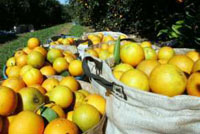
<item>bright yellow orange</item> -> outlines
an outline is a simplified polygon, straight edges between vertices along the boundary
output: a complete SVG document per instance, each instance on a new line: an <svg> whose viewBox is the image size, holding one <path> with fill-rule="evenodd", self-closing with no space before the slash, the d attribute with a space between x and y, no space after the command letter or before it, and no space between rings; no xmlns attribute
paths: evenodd
<svg viewBox="0 0 200 134"><path fill-rule="evenodd" d="M37 84L29 86L30 87L32 87L38 89L44 96L46 92L46 91L41 85Z"/></svg>
<svg viewBox="0 0 200 134"><path fill-rule="evenodd" d="M11 57L7 60L6 65L8 67L15 66L16 64L16 62L15 57Z"/></svg>
<svg viewBox="0 0 200 134"><path fill-rule="evenodd" d="M110 44L112 45L109 45L108 50L109 53L113 54L114 52L114 44Z"/></svg>
<svg viewBox="0 0 200 134"><path fill-rule="evenodd" d="M194 96L198 96L199 98L200 94L200 80L199 82L200 78L200 72L196 72L191 75L190 76L187 82L187 86L186 90L187 88L187 93L190 95Z"/></svg>
<svg viewBox="0 0 200 134"><path fill-rule="evenodd" d="M8 77L9 72L12 67L12 66L8 67L6 69L6 74Z"/></svg>
<svg viewBox="0 0 200 134"><path fill-rule="evenodd" d="M114 38L110 35L106 35L108 36L104 36L102 42L107 43L105 42L114 41Z"/></svg>
<svg viewBox="0 0 200 134"><path fill-rule="evenodd" d="M105 114L106 106L106 100L101 96L97 94L92 94L88 96L85 98L85 101L86 103L91 105L95 107L102 115Z"/></svg>
<svg viewBox="0 0 200 134"><path fill-rule="evenodd" d="M65 58L63 57L59 57L55 59L53 63L53 67L56 72L60 73L67 70L69 65L68 64Z"/></svg>
<svg viewBox="0 0 200 134"><path fill-rule="evenodd" d="M123 62L129 64L133 66L137 66L142 60L144 60L145 57L144 52L142 47L135 43L131 43L129 44L123 45L120 50L120 57L122 61Z"/></svg>
<svg viewBox="0 0 200 134"><path fill-rule="evenodd" d="M38 47L40 44L40 42L38 38L30 38L27 43L28 48L33 49L36 47Z"/></svg>
<svg viewBox="0 0 200 134"><path fill-rule="evenodd" d="M34 68L30 65L26 65L22 67L20 71L20 75L22 78L23 74L25 74L25 72L32 68Z"/></svg>
<svg viewBox="0 0 200 134"><path fill-rule="evenodd" d="M73 44L74 43L74 39L70 37L66 39L68 40L70 44Z"/></svg>
<svg viewBox="0 0 200 134"><path fill-rule="evenodd" d="M27 65L28 64L36 68L40 68L44 65L45 59L45 58L41 53L36 51L32 51L29 55L28 53L27 61Z"/></svg>
<svg viewBox="0 0 200 134"><path fill-rule="evenodd" d="M118 80L120 80L120 79L124 72L120 71L113 71L113 73L114 77Z"/></svg>
<svg viewBox="0 0 200 134"><path fill-rule="evenodd" d="M143 48L147 47L151 48L152 46L151 42L149 41L145 41L141 43L141 45Z"/></svg>
<svg viewBox="0 0 200 134"><path fill-rule="evenodd" d="M67 39L63 39L62 42L63 45L70 45L70 41L66 38Z"/></svg>
<svg viewBox="0 0 200 134"><path fill-rule="evenodd" d="M177 55L171 58L168 62L170 64L171 64L175 65L179 68L184 72L190 74L192 70L193 66L194 63L192 59L185 55L181 54L179 55Z"/></svg>
<svg viewBox="0 0 200 134"><path fill-rule="evenodd" d="M56 73L55 69L50 65L49 65L42 67L40 70L40 72L43 74L41 75L49 76L57 74Z"/></svg>
<svg viewBox="0 0 200 134"><path fill-rule="evenodd" d="M94 48L94 49L98 54L98 56L101 50L101 48Z"/></svg>
<svg viewBox="0 0 200 134"><path fill-rule="evenodd" d="M101 49L104 50L108 50L109 46L108 44L104 43L105 44L101 44Z"/></svg>
<svg viewBox="0 0 200 134"><path fill-rule="evenodd" d="M99 52L99 57L101 60L105 60L109 58L110 56L110 52L109 54L108 50L104 50L100 49L102 50Z"/></svg>
<svg viewBox="0 0 200 134"><path fill-rule="evenodd" d="M22 56L18 56L16 59L16 63L18 67L19 65L21 67L26 65L27 63L27 55L20 55Z"/></svg>
<svg viewBox="0 0 200 134"><path fill-rule="evenodd" d="M74 76L79 76L83 75L82 61L78 60L76 60L72 61L69 65L69 68L68 68L71 75Z"/></svg>
<svg viewBox="0 0 200 134"><path fill-rule="evenodd" d="M22 78L23 78L23 80L26 84L28 86L36 84L42 84L43 80L43 76L39 70L34 68L29 69L31 70L26 71Z"/></svg>
<svg viewBox="0 0 200 134"><path fill-rule="evenodd" d="M88 49L86 52L92 56L97 57L98 57L98 53L94 50L92 49Z"/></svg>
<svg viewBox="0 0 200 134"><path fill-rule="evenodd" d="M70 111L68 112L67 112L66 116L67 120L72 121L73 113L75 111Z"/></svg>
<svg viewBox="0 0 200 134"><path fill-rule="evenodd" d="M9 78L7 79L2 82L2 86L8 87L12 89L16 92L17 92L21 89L25 87L25 84L21 78Z"/></svg>
<svg viewBox="0 0 200 134"><path fill-rule="evenodd" d="M64 57L67 62L68 63L69 63L74 60L77 59L72 56L66 56Z"/></svg>
<svg viewBox="0 0 200 134"><path fill-rule="evenodd" d="M21 67L19 66L14 66L10 67L10 68L7 75L9 79L10 78L15 77L20 77L20 73Z"/></svg>
<svg viewBox="0 0 200 134"><path fill-rule="evenodd" d="M57 79L53 78L49 78L47 79L42 83L42 87L45 88L47 92L51 91L53 89L58 85L59 85L59 81Z"/></svg>
<svg viewBox="0 0 200 134"><path fill-rule="evenodd" d="M131 69L135 69L129 64L121 63L117 65L116 65L113 70L114 71L118 71L125 72Z"/></svg>
<svg viewBox="0 0 200 134"><path fill-rule="evenodd" d="M64 51L63 53L65 57L70 56L72 56L75 60L77 58L76 55L75 55L70 51Z"/></svg>
<svg viewBox="0 0 200 134"><path fill-rule="evenodd" d="M190 51L185 54L189 57L195 62L200 58L200 54L196 51Z"/></svg>
<svg viewBox="0 0 200 134"><path fill-rule="evenodd" d="M33 112L29 111L23 111L16 115L16 116L11 123L9 127L9 134L43 134L44 130L44 122L41 116L40 116Z"/></svg>
<svg viewBox="0 0 200 134"><path fill-rule="evenodd" d="M195 72L200 71L200 59L196 61L193 66L192 72Z"/></svg>
<svg viewBox="0 0 200 134"><path fill-rule="evenodd" d="M68 77L64 77L60 82L60 85L66 86L72 90L73 91L77 91L79 88L79 84L77 80L73 77L71 76L66 76Z"/></svg>
<svg viewBox="0 0 200 134"><path fill-rule="evenodd" d="M15 110L16 109L18 100L17 95L12 89L7 87L1 86L0 87L0 107L1 105L0 111L0 115L3 116L7 116L13 113Z"/></svg>
<svg viewBox="0 0 200 134"><path fill-rule="evenodd" d="M59 119L56 119L49 123L45 129L44 134L76 134L80 133L78 131L78 127L72 122L66 119L62 118L57 118Z"/></svg>
<svg viewBox="0 0 200 134"><path fill-rule="evenodd" d="M59 57L63 57L63 54L61 50L52 48L52 49L49 50L47 54L47 60L51 63L53 63L55 59Z"/></svg>
<svg viewBox="0 0 200 134"><path fill-rule="evenodd" d="M158 59L164 59L168 60L174 56L175 54L175 50L174 52L173 48L166 46L161 48L160 48L158 52Z"/></svg>
<svg viewBox="0 0 200 134"><path fill-rule="evenodd" d="M161 64L167 64L168 63L168 59L161 59L157 61Z"/></svg>
<svg viewBox="0 0 200 134"><path fill-rule="evenodd" d="M27 54L23 51L21 50L17 50L19 51L16 51L14 57L16 58L21 55L25 55Z"/></svg>
<svg viewBox="0 0 200 134"><path fill-rule="evenodd" d="M157 56L156 51L152 48L148 47L144 47L143 49L145 54L145 59L148 60L157 60Z"/></svg>
<svg viewBox="0 0 200 134"><path fill-rule="evenodd" d="M32 52L32 49L31 49L27 47L26 47L22 49L24 50L23 51L27 54L28 54Z"/></svg>
<svg viewBox="0 0 200 134"><path fill-rule="evenodd" d="M39 46L33 49L33 51L35 51L39 52L44 56L46 57L47 53L47 50L44 48Z"/></svg>

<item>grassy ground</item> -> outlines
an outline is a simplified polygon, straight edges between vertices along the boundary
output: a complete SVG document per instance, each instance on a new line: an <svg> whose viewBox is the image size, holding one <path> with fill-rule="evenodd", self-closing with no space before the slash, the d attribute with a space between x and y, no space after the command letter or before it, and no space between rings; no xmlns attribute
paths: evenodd
<svg viewBox="0 0 200 134"><path fill-rule="evenodd" d="M32 37L36 37L40 39L42 43L46 43L47 39L55 35L64 34L69 33L70 35L79 36L84 32L87 32L92 31L89 28L80 26L74 26L70 23L66 23L68 24L63 24L59 25L44 29L36 31L31 33L27 33L19 35L19 37L12 41L4 43L6 44L1 44L0 49L0 58L1 56L0 63L0 74L2 74L2 69L4 64L5 65L7 59L13 55L16 50L23 47L27 45L27 43L28 39Z"/></svg>

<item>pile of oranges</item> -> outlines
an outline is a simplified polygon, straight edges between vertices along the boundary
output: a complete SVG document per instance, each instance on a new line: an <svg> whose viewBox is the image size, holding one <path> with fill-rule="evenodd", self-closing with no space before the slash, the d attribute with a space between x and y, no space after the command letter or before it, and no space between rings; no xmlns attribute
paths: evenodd
<svg viewBox="0 0 200 134"><path fill-rule="evenodd" d="M55 41L50 42L50 45L73 45L73 44L75 40L75 38L69 37L65 38L59 38Z"/></svg>
<svg viewBox="0 0 200 134"><path fill-rule="evenodd" d="M64 134L68 133L73 134L78 134L86 131L97 125L105 112L106 102L104 98L97 94L93 94L89 91L82 88L80 82L76 80L76 76L82 76L83 74L82 63L75 55L68 51L64 51L57 49L53 49L47 50L40 46L40 41L36 38L32 38L28 40L27 47L15 52L14 56L8 59L6 65L7 66L6 73L8 78L2 81L0 88L0 133L3 134L56 134L54 133ZM59 80L52 76L61 74L66 71L70 72L69 75Z"/></svg>

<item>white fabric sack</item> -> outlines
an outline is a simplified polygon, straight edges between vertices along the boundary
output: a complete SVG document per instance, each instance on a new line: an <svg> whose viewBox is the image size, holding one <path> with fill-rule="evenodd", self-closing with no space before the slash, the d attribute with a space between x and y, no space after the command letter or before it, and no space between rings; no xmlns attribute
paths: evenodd
<svg viewBox="0 0 200 134"><path fill-rule="evenodd" d="M173 97L169 97L139 90L137 89L131 88L125 85L113 77L111 69L105 61L102 61L102 70L99 75L98 71L91 70L91 72L97 76L101 76L109 82L113 82L115 86L110 90L111 93L109 97L106 97L107 101L107 105L106 112L108 120L106 131L107 134L200 134L200 98L186 95L181 95ZM104 85L100 84L102 81L92 78L92 85L98 89L105 95L106 89ZM97 67L94 69L98 70ZM180 49L177 51L181 51ZM90 67L91 69L91 62Z"/></svg>

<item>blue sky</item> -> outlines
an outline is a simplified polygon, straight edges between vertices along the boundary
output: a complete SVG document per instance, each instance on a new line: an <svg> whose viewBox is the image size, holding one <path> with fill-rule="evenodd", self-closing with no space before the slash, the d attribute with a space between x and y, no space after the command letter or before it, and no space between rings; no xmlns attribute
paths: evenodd
<svg viewBox="0 0 200 134"><path fill-rule="evenodd" d="M61 4L65 4L66 1L69 1L67 0L57 0L60 1Z"/></svg>

